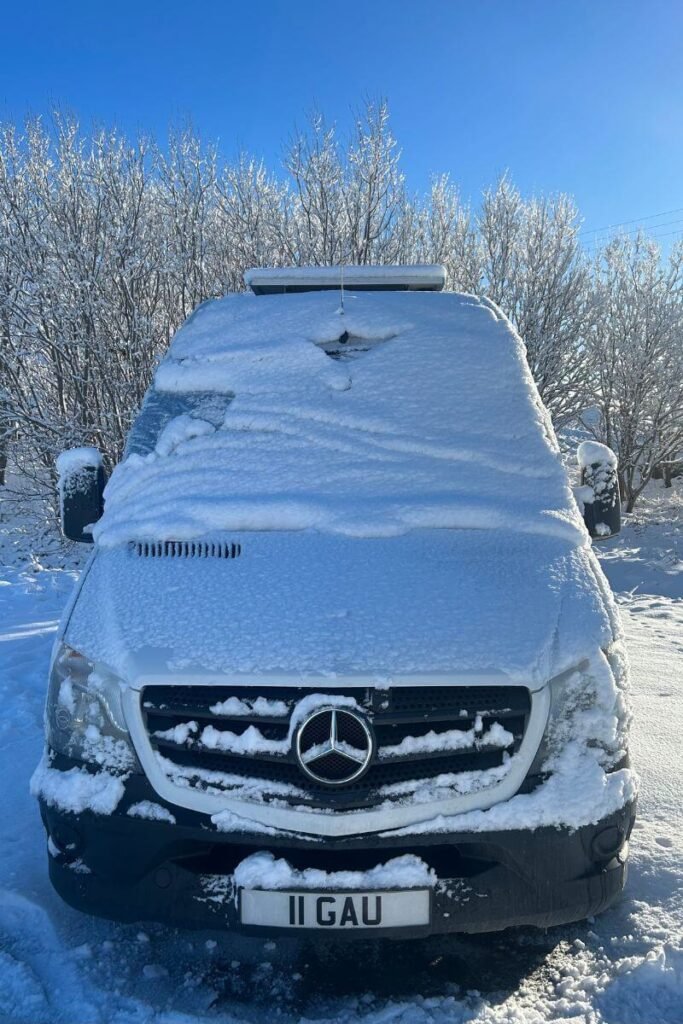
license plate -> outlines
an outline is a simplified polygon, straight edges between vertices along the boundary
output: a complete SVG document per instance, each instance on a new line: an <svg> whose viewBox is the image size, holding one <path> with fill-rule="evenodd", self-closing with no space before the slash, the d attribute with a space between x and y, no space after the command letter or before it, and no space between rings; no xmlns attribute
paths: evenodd
<svg viewBox="0 0 683 1024"><path fill-rule="evenodd" d="M430 890L385 891L364 893L296 892L240 889L241 924L268 927L340 930L408 927L430 924Z"/></svg>

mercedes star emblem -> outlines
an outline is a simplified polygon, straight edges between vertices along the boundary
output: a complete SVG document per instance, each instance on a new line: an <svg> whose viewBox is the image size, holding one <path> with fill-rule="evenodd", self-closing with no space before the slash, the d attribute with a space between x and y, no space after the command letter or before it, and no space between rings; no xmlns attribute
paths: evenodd
<svg viewBox="0 0 683 1024"><path fill-rule="evenodd" d="M301 768L308 777L319 783L331 786L341 786L356 780L362 776L369 766L374 748L374 740L367 722L360 714L346 708L336 707L322 707L309 715L299 727L296 738L296 753Z"/></svg>

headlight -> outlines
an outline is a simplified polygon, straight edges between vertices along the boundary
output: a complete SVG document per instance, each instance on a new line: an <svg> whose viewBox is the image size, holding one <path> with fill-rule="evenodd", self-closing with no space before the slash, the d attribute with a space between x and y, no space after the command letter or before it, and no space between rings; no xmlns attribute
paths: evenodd
<svg viewBox="0 0 683 1024"><path fill-rule="evenodd" d="M137 768L137 761L122 711L120 680L105 668L95 665L77 651L62 643L56 651L51 670L46 709L46 736L48 744L53 750L79 760L92 762L113 771L128 771Z"/></svg>
<svg viewBox="0 0 683 1024"><path fill-rule="evenodd" d="M626 751L626 737L629 715L623 692L624 665L619 663L618 648L614 644L614 650L603 652L554 678L549 684L550 694L550 709L545 733L529 773L538 774L552 769L554 759L573 743L584 749L592 750L596 760L605 770L609 770L624 758Z"/></svg>

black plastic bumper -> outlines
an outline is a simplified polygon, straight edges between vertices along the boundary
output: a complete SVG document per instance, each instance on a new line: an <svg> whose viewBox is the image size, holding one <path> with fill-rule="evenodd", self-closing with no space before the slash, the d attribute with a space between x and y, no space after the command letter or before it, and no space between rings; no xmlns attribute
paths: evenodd
<svg viewBox="0 0 683 1024"><path fill-rule="evenodd" d="M138 799L155 799L143 777L129 779L126 796L115 815L67 814L41 803L41 813L50 839L50 880L65 901L81 911L123 921L160 921L184 927L251 932L240 924L237 894L233 891L232 874L237 863L254 851L267 849L299 868L366 870L401 854L414 853L434 869L439 881L433 893L431 926L389 932L375 928L374 933L402 937L451 932L488 932L525 924L545 927L583 919L607 908L619 895L626 880L626 854L636 809L631 804L598 823L575 830L552 828L481 833L457 833L395 838L371 835L326 841L217 832L206 816L169 807L178 823L128 817L125 809ZM354 931L334 931L334 937L346 937ZM250 931L263 936L268 930L261 928Z"/></svg>

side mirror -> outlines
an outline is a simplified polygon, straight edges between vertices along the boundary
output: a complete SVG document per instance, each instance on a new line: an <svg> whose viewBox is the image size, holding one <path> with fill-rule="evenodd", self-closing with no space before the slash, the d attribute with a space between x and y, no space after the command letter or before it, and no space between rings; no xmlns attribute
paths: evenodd
<svg viewBox="0 0 683 1024"><path fill-rule="evenodd" d="M610 448L597 442L588 441L580 444L577 450L577 459L580 470L581 486L576 489L575 495L583 514L585 524L592 538L597 539L606 539L618 533L621 528L621 507L616 455Z"/></svg>
<svg viewBox="0 0 683 1024"><path fill-rule="evenodd" d="M93 538L89 528L99 520L103 511L103 496L105 477L101 454L96 448L82 447L68 450L59 455L56 461L58 481L61 526L64 536L70 540L83 543L93 543Z"/></svg>

